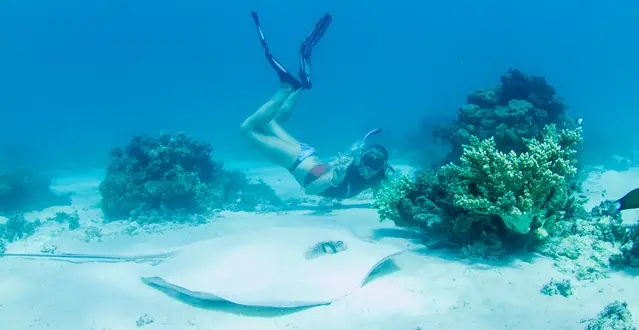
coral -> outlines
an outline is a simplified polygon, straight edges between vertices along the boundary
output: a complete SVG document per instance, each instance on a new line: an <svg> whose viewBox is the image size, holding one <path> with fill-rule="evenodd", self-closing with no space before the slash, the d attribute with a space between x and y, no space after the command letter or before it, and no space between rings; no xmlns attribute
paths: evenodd
<svg viewBox="0 0 639 330"><path fill-rule="evenodd" d="M445 162L455 162L463 152L463 145L470 143L470 136L474 135L481 139L494 137L497 150L507 153L513 150L518 151L525 148L525 139L534 138L547 125L553 124L559 125L563 128L574 128L578 125L565 114L568 107L561 98L557 97L555 89L546 82L545 78L536 76L530 76L516 69L511 69L501 76L501 84L494 87L478 89L470 93L467 97L466 103L459 108L456 120L448 125L438 125L431 134L437 139L446 141L451 144L452 149L445 159Z"/></svg>
<svg viewBox="0 0 639 330"><path fill-rule="evenodd" d="M639 223L634 225L625 232L624 241L620 249L620 253L611 256L610 261L611 265L616 268L622 268L626 266L632 267L639 268Z"/></svg>
<svg viewBox="0 0 639 330"><path fill-rule="evenodd" d="M614 245L609 242L600 241L592 236L582 235L577 234L575 235L553 237L546 241L538 250L541 254L545 255L553 259L555 268L565 274L573 276L579 281L588 282L593 282L600 279L608 277L609 265L608 259L615 253Z"/></svg>
<svg viewBox="0 0 639 330"><path fill-rule="evenodd" d="M379 191L373 204L373 206L377 208L380 220L393 219L401 218L400 211L398 207L401 201L407 197L409 193L415 189L415 185L409 175L402 175L400 178L387 188Z"/></svg>
<svg viewBox="0 0 639 330"><path fill-rule="evenodd" d="M606 306L598 315L597 318L590 320L584 330L636 330L631 312L629 310L626 302L614 301Z"/></svg>
<svg viewBox="0 0 639 330"><path fill-rule="evenodd" d="M75 211L71 214L63 212L57 212L55 216L56 217L48 218L47 217L47 221L54 221L60 224L67 223L68 223L68 226L69 230L75 230L79 228L80 226L79 219L80 221L77 211Z"/></svg>
<svg viewBox="0 0 639 330"><path fill-rule="evenodd" d="M570 297L573 293L573 289L570 280L563 280L559 281L552 278L549 283L545 284L541 290L541 293L548 296L551 296L559 294L565 297Z"/></svg>
<svg viewBox="0 0 639 330"><path fill-rule="evenodd" d="M499 256L511 247L542 243L558 228L557 223L564 219L565 214L575 214L581 206L569 196L572 188L570 178L576 171L571 162L576 152L571 147L581 142L581 129L558 131L552 125L545 128L537 139L526 140L527 151L517 154L513 151L507 154L496 150L494 139L480 140L476 137L471 137L471 144L466 146L459 165L449 164L441 167L437 170L417 172L414 177L405 176L379 191L374 204L382 220L390 219L401 227L416 227L444 235L447 240L460 247L463 256Z"/></svg>
<svg viewBox="0 0 639 330"><path fill-rule="evenodd" d="M8 219L8 221L4 224L0 224L0 240L5 240L10 243L16 240L25 238L33 234L37 228L41 225L41 222L38 220L34 222L27 221L22 215L14 215Z"/></svg>
<svg viewBox="0 0 639 330"><path fill-rule="evenodd" d="M125 150L117 148L111 152L112 160L107 170L106 177L100 186L102 201L101 205L107 221L119 218L132 218L142 222L156 222L162 219L177 221L190 221L193 214L208 214L217 209L234 209L253 210L260 207L278 206L281 202L272 189L262 182L250 182L241 172L223 170L223 163L215 162L210 157L212 149L210 144L197 141L182 133L178 133L175 137L162 132L157 137L141 136L134 137Z"/></svg>
<svg viewBox="0 0 639 330"><path fill-rule="evenodd" d="M59 195L51 191L50 186L51 182L49 178L43 175L22 168L20 169L15 169L0 173L0 213L5 214L9 214L41 210L48 207L56 205L71 205L71 200L70 195L66 194Z"/></svg>
<svg viewBox="0 0 639 330"><path fill-rule="evenodd" d="M40 248L40 252L46 254L53 254L57 253L58 249L58 246L54 244L48 243L44 243Z"/></svg>
<svg viewBox="0 0 639 330"><path fill-rule="evenodd" d="M154 322L154 318L148 315L149 314L145 314L141 316L136 320L136 325L138 328L143 326L146 325L150 324Z"/></svg>
<svg viewBox="0 0 639 330"><path fill-rule="evenodd" d="M454 205L464 213L481 216L497 216L501 218L508 229L514 232L525 234L529 232L534 221L539 233L543 233L547 224L551 224L561 217L561 212L567 201L566 178L576 174L576 168L570 164L576 152L570 148L575 144L581 142L580 130L556 132L555 126L548 126L543 132L542 138L527 141L528 152L517 154L512 151L507 155L497 150L493 139L481 141L475 137L471 137L471 144L466 147L461 158L461 165L450 164L441 168L442 174L453 179L451 188L454 192Z"/></svg>

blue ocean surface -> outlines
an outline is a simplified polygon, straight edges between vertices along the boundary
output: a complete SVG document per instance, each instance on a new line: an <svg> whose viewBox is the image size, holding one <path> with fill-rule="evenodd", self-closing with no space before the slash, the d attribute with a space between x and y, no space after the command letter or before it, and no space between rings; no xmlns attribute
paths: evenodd
<svg viewBox="0 0 639 330"><path fill-rule="evenodd" d="M637 280L639 261L639 196L625 195L639 185L638 99L639 53L639 3L635 1L377 1L300 1L282 0L198 1L59 1L7 0L0 2L0 329L311 329L631 329L639 312ZM384 180L366 179L364 151L371 145L382 145ZM315 187L337 162L346 163L351 155L353 167L345 173L349 185ZM307 53L302 48L317 21L329 13L330 21ZM290 86L275 69L280 63L300 86ZM299 76L300 62L308 64L312 88ZM258 117L276 104L280 115ZM297 260L311 251L322 257ZM367 131L382 129L363 142ZM250 13L260 15L258 29Z"/></svg>

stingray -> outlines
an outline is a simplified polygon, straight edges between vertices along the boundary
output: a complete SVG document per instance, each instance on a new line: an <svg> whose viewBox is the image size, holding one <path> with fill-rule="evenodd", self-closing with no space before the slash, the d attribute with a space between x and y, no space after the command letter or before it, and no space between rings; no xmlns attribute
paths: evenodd
<svg viewBox="0 0 639 330"><path fill-rule="evenodd" d="M132 256L114 255L62 254L4 254L15 257L43 257L56 260L70 260L74 259L98 262L149 262L153 264L143 269L141 279L143 283L167 293L179 294L196 299L210 301L224 301L240 305L256 307L295 308L329 304L359 289L378 266L404 251L392 245L365 241L355 236L346 229L321 227L275 227L200 241L158 254Z"/></svg>

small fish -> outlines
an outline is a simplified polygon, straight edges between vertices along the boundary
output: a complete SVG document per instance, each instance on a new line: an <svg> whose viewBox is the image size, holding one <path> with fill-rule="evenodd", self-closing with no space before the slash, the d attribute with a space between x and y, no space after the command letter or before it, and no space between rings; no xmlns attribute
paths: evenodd
<svg viewBox="0 0 639 330"><path fill-rule="evenodd" d="M533 127L534 126L534 122L532 118L529 117L528 120L528 125L529 127Z"/></svg>
<svg viewBox="0 0 639 330"><path fill-rule="evenodd" d="M330 254L335 254L346 250L347 248L346 244L342 241L323 241L316 244L305 253L306 259L313 259L323 255Z"/></svg>
<svg viewBox="0 0 639 330"><path fill-rule="evenodd" d="M579 117L581 118L577 118L576 120L576 124L580 127L584 126L583 125L583 120L584 122L583 118Z"/></svg>

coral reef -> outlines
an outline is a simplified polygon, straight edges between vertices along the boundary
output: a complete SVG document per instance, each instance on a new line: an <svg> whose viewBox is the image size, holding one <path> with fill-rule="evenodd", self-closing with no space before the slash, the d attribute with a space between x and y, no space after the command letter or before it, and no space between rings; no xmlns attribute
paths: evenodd
<svg viewBox="0 0 639 330"><path fill-rule="evenodd" d="M24 238L33 234L37 228L41 225L41 222L38 220L34 222L27 221L22 215L15 215L10 217L5 224L0 224L0 241L5 241L9 243L13 242L16 240Z"/></svg>
<svg viewBox="0 0 639 330"><path fill-rule="evenodd" d="M464 246L481 243L471 248L500 254L506 242L518 241L525 236L530 241L544 241L555 228L555 224L563 218L573 205L570 196L570 179L577 171L572 164L575 154L573 147L581 141L581 128L557 131L553 124L543 128L539 137L525 141L527 150L518 154L514 152L504 153L498 150L493 139L481 140L474 136L470 138L470 145L465 146L460 165L448 164L436 170L418 172L414 179L406 176L383 189L377 196L375 204L382 219L390 218L399 226L418 227L446 232L454 243Z"/></svg>
<svg viewBox="0 0 639 330"><path fill-rule="evenodd" d="M63 205L71 205L71 200L70 195L66 194L57 194L51 191L50 186L51 181L48 177L33 172L23 168L6 171L0 174L0 214L10 215L14 213L18 213L39 210L52 206Z"/></svg>
<svg viewBox="0 0 639 330"><path fill-rule="evenodd" d="M623 243L620 249L620 253L617 253L610 257L610 262L613 267L618 268L622 268L627 266L632 267L639 268L639 224L635 224L624 233Z"/></svg>
<svg viewBox="0 0 639 330"><path fill-rule="evenodd" d="M501 84L494 87L475 90L468 95L466 103L459 108L457 119L452 123L438 126L432 133L435 138L447 141L451 144L452 149L445 162L456 161L463 152L463 145L469 144L471 136L477 136L480 140L494 137L496 148L503 152L518 151L525 148L525 139L530 139L537 135L544 126L551 124L559 125L563 128L574 128L574 121L567 116L566 111L568 107L561 98L556 95L555 89L546 82L545 78L536 76L530 76L516 69L511 69L501 76Z"/></svg>
<svg viewBox="0 0 639 330"><path fill-rule="evenodd" d="M548 296L558 295L562 295L564 297L570 297L573 293L573 289L570 280L563 280L559 281L552 278L549 283L545 284L541 290L541 293Z"/></svg>
<svg viewBox="0 0 639 330"><path fill-rule="evenodd" d="M262 182L250 182L241 172L224 170L222 163L214 162L210 156L213 147L209 144L197 141L182 133L178 133L175 137L161 132L157 137L143 136L134 137L125 149L115 148L111 153L111 163L108 167L106 177L99 187L102 198L101 206L107 221L123 218L132 218L142 223L159 222L164 220L179 221L190 221L192 214L208 214L218 209L251 210L278 206L281 202L272 189Z"/></svg>
<svg viewBox="0 0 639 330"><path fill-rule="evenodd" d="M584 330L636 330L631 312L628 309L626 302L614 301L606 306L598 315L597 318L589 320L587 325Z"/></svg>
<svg viewBox="0 0 639 330"><path fill-rule="evenodd" d="M24 238L31 235L35 232L36 228L41 225L41 221L30 222L25 219L22 215L16 215L9 218L5 225L0 226L0 237L4 238L8 242L13 242L16 240Z"/></svg>
<svg viewBox="0 0 639 330"><path fill-rule="evenodd" d="M74 213L57 212L55 216L50 218L45 219L48 221L53 221L58 223L59 224L68 223L68 229L71 230L75 230L79 228L80 226L79 220L80 220L79 216L77 211L72 212Z"/></svg>

